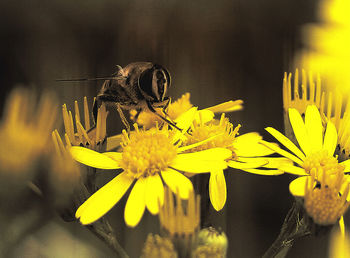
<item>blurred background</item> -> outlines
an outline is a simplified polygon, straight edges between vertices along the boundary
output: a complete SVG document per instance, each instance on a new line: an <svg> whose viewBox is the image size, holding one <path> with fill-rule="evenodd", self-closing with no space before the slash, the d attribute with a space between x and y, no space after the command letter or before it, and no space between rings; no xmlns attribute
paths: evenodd
<svg viewBox="0 0 350 258"><path fill-rule="evenodd" d="M311 22L317 22L316 12L319 1L315 0L280 1L276 0L179 1L173 0L138 0L64 1L60 0L46 1L28 1L0 1L0 89L1 109L10 90L17 85L24 85L42 91L50 88L57 94L60 104L66 103L71 110L75 99L81 103L84 95L91 101L101 86L103 81L63 83L55 79L88 78L108 76L114 72L116 64L123 66L136 61L149 61L161 64L168 68L172 76L171 97L176 99L186 92L190 92L192 103L202 108L232 99L244 99L244 110L229 115L234 124L242 123L241 133L258 131L268 139L273 140L264 131L264 127L270 126L283 131L282 86L283 71L294 72L293 56L302 47L301 26ZM224 229L229 239L228 257L260 257L274 241L293 200L288 191L288 185L292 178L287 175L276 177L261 177L230 169L226 174L228 193L226 208L220 213L210 212L206 223ZM56 215L50 222L23 242L18 248L18 257L111 257L112 253L105 245L77 223L65 223ZM123 219L124 198L108 215L114 221L119 240L131 257L138 257L148 232L158 232L157 218L148 214L135 229L126 228ZM307 238L295 244L287 257L327 257L328 238L321 236L316 239ZM119 133L122 127L117 112L109 114L108 127L109 135Z"/></svg>

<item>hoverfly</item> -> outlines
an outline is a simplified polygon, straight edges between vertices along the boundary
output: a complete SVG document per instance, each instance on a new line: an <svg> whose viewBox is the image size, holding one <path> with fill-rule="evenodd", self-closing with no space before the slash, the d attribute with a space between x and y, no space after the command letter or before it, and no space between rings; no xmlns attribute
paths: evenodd
<svg viewBox="0 0 350 258"><path fill-rule="evenodd" d="M129 64L123 68L121 66L117 66L117 70L110 78L80 79L81 80L88 80L105 79L101 89L97 95L93 108L93 116L96 123L97 117L97 111L102 102L116 107L123 123L130 133L130 126L122 110L136 109L138 112L136 118L141 111L147 109L175 128L181 131L173 122L166 118L167 114L166 111L171 99L166 96L168 88L170 87L171 81L170 75L167 69L160 65L149 62L135 62ZM158 113L154 108L161 108L165 116Z"/></svg>

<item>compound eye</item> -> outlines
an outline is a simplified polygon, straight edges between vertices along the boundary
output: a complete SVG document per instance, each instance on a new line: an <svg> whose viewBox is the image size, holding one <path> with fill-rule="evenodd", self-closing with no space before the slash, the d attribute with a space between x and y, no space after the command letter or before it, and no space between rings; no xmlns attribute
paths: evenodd
<svg viewBox="0 0 350 258"><path fill-rule="evenodd" d="M170 82L170 76L167 70L162 67L156 68L153 74L152 87L152 91L154 95L157 99L159 101L163 101L166 95Z"/></svg>
<svg viewBox="0 0 350 258"><path fill-rule="evenodd" d="M156 101L163 101L167 92L167 90L170 84L170 76L167 70L161 66L159 65L155 65L150 69L144 71L140 77L139 81L139 85L141 89L147 96L148 97Z"/></svg>

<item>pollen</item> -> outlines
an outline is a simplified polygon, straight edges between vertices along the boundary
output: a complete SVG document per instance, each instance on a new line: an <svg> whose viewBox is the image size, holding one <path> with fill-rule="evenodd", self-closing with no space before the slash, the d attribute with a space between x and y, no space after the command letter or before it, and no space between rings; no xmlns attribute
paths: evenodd
<svg viewBox="0 0 350 258"><path fill-rule="evenodd" d="M320 225L333 225L341 217L348 208L349 204L346 199L349 191L349 184L344 176L344 166L339 164L338 163L336 158L330 156L324 151L315 153L306 159L304 165L305 170L310 173L310 175L305 186L304 206L309 216L313 218L314 222Z"/></svg>
<svg viewBox="0 0 350 258"><path fill-rule="evenodd" d="M172 144L170 134L169 136L169 131L164 129L160 130L156 127L149 130L139 130L135 123L135 131L128 135L124 129L123 134L123 140L121 144L123 149L122 158L120 166L126 171L136 178L145 177L156 174L165 169L166 169L176 156L177 152L177 147Z"/></svg>
<svg viewBox="0 0 350 258"><path fill-rule="evenodd" d="M199 151L217 147L228 148L234 153L233 142L235 138L238 133L238 131L241 126L240 124L234 128L233 126L225 116L225 114L222 114L220 120L213 120L204 124L200 118L199 123L194 123L192 127L191 126L191 131L187 138L186 145L193 144L207 139L214 136L218 136L211 140L190 150L193 151Z"/></svg>

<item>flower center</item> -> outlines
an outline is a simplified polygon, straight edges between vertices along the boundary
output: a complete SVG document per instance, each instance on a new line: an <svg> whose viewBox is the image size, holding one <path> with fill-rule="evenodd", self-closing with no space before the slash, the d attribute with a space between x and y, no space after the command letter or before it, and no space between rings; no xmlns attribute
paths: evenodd
<svg viewBox="0 0 350 258"><path fill-rule="evenodd" d="M123 140L121 144L123 148L121 167L126 171L132 174L136 178L152 175L166 169L176 156L177 152L177 148L173 145L169 136L169 131L164 129L160 130L157 128L153 128L149 130L139 130L135 124L135 131L128 136L124 130L123 133Z"/></svg>
<svg viewBox="0 0 350 258"><path fill-rule="evenodd" d="M236 136L241 125L237 125L234 129L233 126L225 116L225 114L222 114L220 120L213 120L209 122L205 123L202 122L196 123L192 126L190 136L189 134L186 141L186 145L190 145L207 139L213 136L218 135L218 136L207 142L196 147L191 149L191 152L204 150L217 147L226 148L231 149L234 158L235 154L234 153L233 142Z"/></svg>
<svg viewBox="0 0 350 258"><path fill-rule="evenodd" d="M325 171L329 175L334 175L338 173L343 173L344 167L338 163L338 161L336 157L330 156L326 150L322 150L311 154L307 156L304 162L303 167L304 168L306 172L310 174L315 173L316 179L318 174L322 173L319 171Z"/></svg>
<svg viewBox="0 0 350 258"><path fill-rule="evenodd" d="M346 201L346 197L349 190L349 183L344 179L340 179L340 182L338 186L330 184L332 182L326 182L319 184L313 179L311 179L308 185L306 190L304 206L309 216L313 218L314 222L320 225L330 225L335 224L338 219L342 216L349 206L349 202ZM339 193L341 185L346 184L345 188L346 190L344 194L342 195ZM336 178L339 180L339 177Z"/></svg>
<svg viewBox="0 0 350 258"><path fill-rule="evenodd" d="M310 217L312 217L315 223L322 225L330 225L335 223L343 214L350 204L346 200L349 190L349 184L344 177L344 170L345 166L338 163L337 158L331 156L324 150L309 155L305 160L303 166L306 172L310 174L307 185L305 187L304 205L306 210ZM342 194L340 193L341 189L345 189Z"/></svg>

